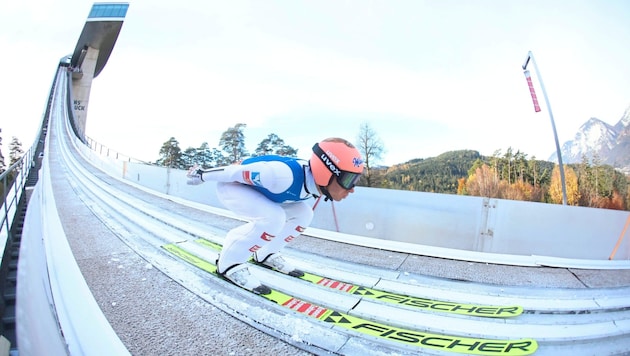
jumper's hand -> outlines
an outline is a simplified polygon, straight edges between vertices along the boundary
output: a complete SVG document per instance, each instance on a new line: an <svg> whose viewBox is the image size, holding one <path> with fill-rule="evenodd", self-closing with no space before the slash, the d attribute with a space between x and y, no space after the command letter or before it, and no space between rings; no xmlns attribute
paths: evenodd
<svg viewBox="0 0 630 356"><path fill-rule="evenodd" d="M191 167L188 171L186 175L187 179L187 184L190 185L198 185L203 183L204 182L202 178L203 171L199 168L199 166L195 164L195 165Z"/></svg>

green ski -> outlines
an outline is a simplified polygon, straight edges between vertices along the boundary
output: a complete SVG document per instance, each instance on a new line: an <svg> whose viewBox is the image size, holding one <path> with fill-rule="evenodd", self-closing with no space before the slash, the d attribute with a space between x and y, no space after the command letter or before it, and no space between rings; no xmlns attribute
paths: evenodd
<svg viewBox="0 0 630 356"><path fill-rule="evenodd" d="M505 340L474 338L430 333L397 327L357 317L299 299L285 293L272 289L269 294L259 294L259 296L300 314L362 334L411 346L428 349L476 355L529 355L535 352L538 347L537 341L533 339ZM177 244L172 243L161 246L167 251L181 259L217 277L221 278L216 272L216 265L184 249Z"/></svg>
<svg viewBox="0 0 630 356"><path fill-rule="evenodd" d="M503 318L515 317L522 314L523 310L522 306L499 306L477 305L429 299L398 294L344 282L306 272L299 278L314 284L375 300L392 304L402 305L407 307L428 310L436 312L449 313L480 317ZM210 248L217 251L221 250L222 246L218 243L212 242L206 239L196 239L195 242L199 244Z"/></svg>

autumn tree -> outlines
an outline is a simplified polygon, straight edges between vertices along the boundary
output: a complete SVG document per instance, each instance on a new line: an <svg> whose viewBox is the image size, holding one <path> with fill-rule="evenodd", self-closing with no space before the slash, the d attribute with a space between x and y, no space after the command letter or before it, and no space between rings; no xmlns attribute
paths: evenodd
<svg viewBox="0 0 630 356"><path fill-rule="evenodd" d="M357 147L360 153L362 154L364 161L365 172L362 178L365 182L366 186L370 187L378 185L381 179L378 171L372 169L375 163L377 163L381 158L384 151L384 145L376 133L371 127L369 123L365 122L360 125L360 130L357 139L358 144Z"/></svg>
<svg viewBox="0 0 630 356"><path fill-rule="evenodd" d="M499 198L499 185L500 181L496 175L488 165L484 164L482 166L476 169L474 174L470 176L466 184L466 191L473 196L479 196L493 198Z"/></svg>
<svg viewBox="0 0 630 356"><path fill-rule="evenodd" d="M247 124L239 123L234 126L235 127L230 128L223 133L220 139L219 145L222 150L227 154L227 159L229 163L233 163L240 162L248 153L245 147L245 137L243 130Z"/></svg>
<svg viewBox="0 0 630 356"><path fill-rule="evenodd" d="M517 181L511 184L507 184L501 187L501 198L504 199L516 200L527 201L531 200L533 190L533 186L521 180L517 180Z"/></svg>
<svg viewBox="0 0 630 356"><path fill-rule="evenodd" d="M564 164L565 176L565 180L567 199L567 205L578 205L580 197L577 175L573 169L565 165ZM557 204L562 204L563 200L562 184L561 181L559 165L556 165L553 169L549 190L550 202Z"/></svg>
<svg viewBox="0 0 630 356"><path fill-rule="evenodd" d="M465 177L462 177L457 180L458 183L457 192L458 195L467 195L468 193L466 186L467 181Z"/></svg>

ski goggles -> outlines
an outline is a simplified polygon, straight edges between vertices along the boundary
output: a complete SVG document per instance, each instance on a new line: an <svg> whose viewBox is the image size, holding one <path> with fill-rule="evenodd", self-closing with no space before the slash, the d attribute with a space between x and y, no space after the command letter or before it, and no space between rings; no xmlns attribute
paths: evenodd
<svg viewBox="0 0 630 356"><path fill-rule="evenodd" d="M336 179L340 186L345 189L349 190L353 189L360 179L362 173L358 173L343 171L342 170L340 175L336 176Z"/></svg>
<svg viewBox="0 0 630 356"><path fill-rule="evenodd" d="M343 188L347 190L353 189L363 173L358 173L346 171L339 169L335 164L333 160L329 157L327 153L322 150L318 143L313 146L313 152L321 159L324 164L332 173L339 185Z"/></svg>

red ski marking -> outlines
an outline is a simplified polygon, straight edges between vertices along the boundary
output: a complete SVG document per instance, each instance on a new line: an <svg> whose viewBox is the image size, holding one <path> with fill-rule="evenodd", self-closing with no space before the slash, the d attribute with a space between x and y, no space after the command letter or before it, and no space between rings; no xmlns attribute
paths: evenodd
<svg viewBox="0 0 630 356"><path fill-rule="evenodd" d="M282 305L292 310L317 318L321 317L328 309L315 305L311 304L295 298L290 299Z"/></svg>
<svg viewBox="0 0 630 356"><path fill-rule="evenodd" d="M327 278L323 278L316 284L321 285L332 289L336 289L341 291L348 292L354 285L334 280L331 280Z"/></svg>
<svg viewBox="0 0 630 356"><path fill-rule="evenodd" d="M340 288L340 290L344 291L345 292L349 292L354 286L355 285L344 283L343 284Z"/></svg>
<svg viewBox="0 0 630 356"><path fill-rule="evenodd" d="M329 287L329 285L332 281L330 279L326 278L319 279L321 280L317 282L318 285L322 285L326 287Z"/></svg>

